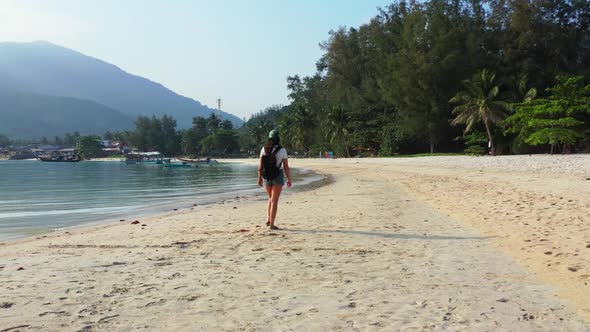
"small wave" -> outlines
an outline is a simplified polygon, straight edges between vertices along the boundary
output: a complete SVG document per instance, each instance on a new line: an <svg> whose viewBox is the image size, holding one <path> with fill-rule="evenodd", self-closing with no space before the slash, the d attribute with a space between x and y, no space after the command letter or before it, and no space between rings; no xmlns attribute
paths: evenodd
<svg viewBox="0 0 590 332"><path fill-rule="evenodd" d="M127 206L123 207L112 207L90 208L84 209L62 210L33 211L21 212L16 212L0 213L0 219L29 217L46 216L64 215L73 214L92 214L110 212L122 212L130 210L141 207L142 206Z"/></svg>

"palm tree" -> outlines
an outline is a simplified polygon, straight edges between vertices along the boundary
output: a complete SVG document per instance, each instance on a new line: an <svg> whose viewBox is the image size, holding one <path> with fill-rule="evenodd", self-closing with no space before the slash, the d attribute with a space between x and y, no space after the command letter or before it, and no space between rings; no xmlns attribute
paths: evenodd
<svg viewBox="0 0 590 332"><path fill-rule="evenodd" d="M474 75L471 80L464 80L463 83L465 90L461 91L450 100L450 103L458 105L453 109L453 113L457 116L451 121L451 125L466 124L465 133L471 131L476 124L480 122L484 123L490 144L491 153L494 157L496 154L492 133L491 126L502 121L511 109L510 105L506 102L501 100L497 100L500 90L499 86L496 82L494 73L484 69Z"/></svg>
<svg viewBox="0 0 590 332"><path fill-rule="evenodd" d="M350 158L350 154L348 146L347 138L349 133L349 128L350 118L346 111L339 107L337 108L332 108L327 115L326 124L327 129L326 133L326 137L331 144L336 140L340 140L344 145L348 158Z"/></svg>
<svg viewBox="0 0 590 332"><path fill-rule="evenodd" d="M256 125L253 129L253 134L256 144L263 144L266 140L268 134L274 127L273 123L266 119L260 119Z"/></svg>
<svg viewBox="0 0 590 332"><path fill-rule="evenodd" d="M515 103L521 103L528 102L536 98L537 94L537 91L535 87L529 88L528 81L528 75L524 72L520 72L510 77L506 82L510 91L509 91L508 95L511 100Z"/></svg>
<svg viewBox="0 0 590 332"><path fill-rule="evenodd" d="M295 149L304 150L307 157L308 156L310 144L310 134L315 127L316 126L315 121L310 111L309 111L304 107L297 104L293 104L287 113L285 113L282 119L281 130L286 134L285 136Z"/></svg>

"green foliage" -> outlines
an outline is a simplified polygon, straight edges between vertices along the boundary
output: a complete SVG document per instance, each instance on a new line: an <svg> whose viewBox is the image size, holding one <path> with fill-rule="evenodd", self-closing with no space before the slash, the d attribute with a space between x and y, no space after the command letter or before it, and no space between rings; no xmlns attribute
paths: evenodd
<svg viewBox="0 0 590 332"><path fill-rule="evenodd" d="M200 149L199 143L201 139L194 130L189 129L181 132L181 150L184 155L193 156L197 156Z"/></svg>
<svg viewBox="0 0 590 332"><path fill-rule="evenodd" d="M350 131L350 117L348 113L341 108L332 108L328 113L325 125L325 134L328 142L331 144L338 142L344 146L345 155L350 158L349 144L348 146Z"/></svg>
<svg viewBox="0 0 590 332"><path fill-rule="evenodd" d="M215 131L218 130L221 124L221 119L214 113L212 113L206 120L207 125L208 133L211 134Z"/></svg>
<svg viewBox="0 0 590 332"><path fill-rule="evenodd" d="M467 155L475 155L473 156L485 155L487 150L483 147L479 145L472 145L465 149L464 152Z"/></svg>
<svg viewBox="0 0 590 332"><path fill-rule="evenodd" d="M176 129L176 120L171 117L172 116L165 115L159 118L154 115L151 118L143 116L139 116L136 121L136 128L130 136L131 143L141 151L158 151L167 156L176 156L180 151L181 134Z"/></svg>
<svg viewBox="0 0 590 332"><path fill-rule="evenodd" d="M583 135L577 131L561 127L554 127L550 128L543 128L531 134L525 141L527 143L532 145L547 144L558 144L562 143L567 144L574 144L578 139L583 137Z"/></svg>
<svg viewBox="0 0 590 332"><path fill-rule="evenodd" d="M487 151L487 147L489 138L486 133L476 130L464 136L456 139L460 141L464 141L465 146L464 153L467 155L485 155Z"/></svg>
<svg viewBox="0 0 590 332"><path fill-rule="evenodd" d="M295 149L306 152L305 153L307 157L309 154L309 148L314 141L312 136L317 123L313 116L313 112L298 104L293 104L283 116L279 123L282 139L287 138L283 141Z"/></svg>
<svg viewBox="0 0 590 332"><path fill-rule="evenodd" d="M181 135L176 130L177 123L175 119L167 115L163 115L160 122L160 127L162 143L160 143L162 153L167 156L175 156L179 154L181 149L180 145L181 139Z"/></svg>
<svg viewBox="0 0 590 332"><path fill-rule="evenodd" d="M478 131L474 131L464 137L465 141L465 145L469 147L470 146L478 145L483 147L487 146L488 142L488 139L485 133Z"/></svg>
<svg viewBox="0 0 590 332"><path fill-rule="evenodd" d="M215 114L211 114L209 118L197 117L193 118L193 126L185 131L181 134L180 147L182 151L185 155L195 156L204 155L223 155L231 153L238 152L240 145L237 132L233 128L231 121L221 121Z"/></svg>
<svg viewBox="0 0 590 332"><path fill-rule="evenodd" d="M288 108L280 105L273 105L260 112L253 115L251 117L239 130L239 139L241 148L257 155L260 151L261 146L266 141L269 132L273 129L278 127L279 123L279 118L286 112ZM284 145L285 145L285 142L280 142Z"/></svg>
<svg viewBox="0 0 590 332"><path fill-rule="evenodd" d="M586 136L589 128L590 108L590 85L583 86L583 76L574 77L558 76L556 85L547 89L548 97L515 105L516 113L505 120L507 128L506 133L514 133L527 144L534 145L550 144L552 149L555 144L573 145Z"/></svg>
<svg viewBox="0 0 590 332"><path fill-rule="evenodd" d="M99 141L100 137L92 135L87 136L81 136L78 140L75 147L77 155L82 159L88 159L100 156L102 152L102 146Z"/></svg>
<svg viewBox="0 0 590 332"><path fill-rule="evenodd" d="M323 146L319 144L312 144L309 148L309 155L310 157L314 157L318 156L322 157L325 152L331 150L327 147ZM321 152L321 156L320 155Z"/></svg>
<svg viewBox="0 0 590 332"><path fill-rule="evenodd" d="M209 135L204 138L199 142L200 150L203 153L207 155L211 155L213 154L213 150L215 146L215 141L213 135Z"/></svg>
<svg viewBox="0 0 590 332"><path fill-rule="evenodd" d="M211 137L211 141L213 152L209 154L222 155L233 153L239 151L239 146L238 137L237 133L233 130L223 129L219 129L207 138Z"/></svg>
<svg viewBox="0 0 590 332"><path fill-rule="evenodd" d="M379 91L378 78L379 68L383 65L381 60L382 55L372 39L373 33L379 29L376 22L358 29L351 28L347 31L343 28L331 33L330 40L323 45L326 52L323 60L326 72L316 74L313 80L307 80L306 89L322 89L314 94L307 92L307 95L316 96L311 101L307 100L308 108L313 114L318 123L333 122L335 109L342 113L337 116L348 120L348 125L344 127L342 123L337 126L332 125L327 128L320 128L320 140L327 139L327 143L343 146L343 150L368 150L375 154L379 149L381 137L382 121L381 117L388 106ZM340 126L339 140L335 142L334 132L338 130ZM311 136L317 141L318 135Z"/></svg>
<svg viewBox="0 0 590 332"><path fill-rule="evenodd" d="M530 102L551 83L557 73L563 72L581 75L590 75L590 48L587 41L590 24L590 8L582 1L508 1L429 0L425 1L395 1L361 27L341 28L330 32L327 40L321 44L323 54L316 64L317 72L307 77L291 76L286 80L291 104L285 111L252 117L240 131L240 140L250 150L263 144L266 132L280 124L283 143L289 150L315 156L314 146L341 151L345 154L390 155L402 152L417 152L429 147L431 152L438 148L460 149L453 139L461 131L448 123L452 117L455 125L464 124L467 132L478 130L486 132L494 154L497 147L510 147L515 137L501 137L502 132L498 125L510 112L512 103ZM455 105L448 103L452 98ZM450 110L455 106L455 114Z"/></svg>
<svg viewBox="0 0 590 332"><path fill-rule="evenodd" d="M507 99L514 103L527 102L531 101L537 97L537 89L533 87L529 88L529 80L528 76L525 72L521 72L514 75L510 75L505 79L507 88L506 95Z"/></svg>
<svg viewBox="0 0 590 332"><path fill-rule="evenodd" d="M229 120L225 120L220 124L220 128L226 130L234 130L234 128L233 123Z"/></svg>
<svg viewBox="0 0 590 332"><path fill-rule="evenodd" d="M103 139L108 140L121 142L125 143L129 141L132 134L132 132L130 131L117 131L111 132L113 131L108 131L103 134Z"/></svg>
<svg viewBox="0 0 590 332"><path fill-rule="evenodd" d="M393 122L388 125L384 126L382 134L382 142L380 146L379 155L382 156L392 156L399 153L404 142L405 137L404 133L400 129L399 123Z"/></svg>
<svg viewBox="0 0 590 332"><path fill-rule="evenodd" d="M477 65L474 61L480 57L478 46L481 36L482 23L477 20L480 9L475 2L445 1L430 1L422 3L413 2L408 5L403 2L392 5L384 17L385 31L391 35L392 50L385 54L387 70L383 85L386 99L397 108L401 118L404 131L413 135L420 141L427 142L432 152L436 144L450 138L447 120L450 116L448 101L456 92L462 79L470 73ZM470 16L465 8L472 7L474 15Z"/></svg>

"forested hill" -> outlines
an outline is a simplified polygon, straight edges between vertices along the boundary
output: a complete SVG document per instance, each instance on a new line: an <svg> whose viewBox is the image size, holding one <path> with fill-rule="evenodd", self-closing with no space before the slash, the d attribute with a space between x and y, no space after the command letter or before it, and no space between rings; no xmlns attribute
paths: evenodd
<svg viewBox="0 0 590 332"><path fill-rule="evenodd" d="M0 92L0 134L15 138L38 137L52 138L70 132L79 132L83 134L103 133L107 131L121 130L133 128L134 118L95 102L67 97L44 96L27 93L12 93Z"/></svg>
<svg viewBox="0 0 590 332"><path fill-rule="evenodd" d="M392 155L400 153L443 152L489 153L568 152L590 151L590 7L587 0L502 0L442 0L404 1L398 0L376 12L368 22L360 26L335 28L321 45L323 53L316 63L318 72L309 76L294 75L286 79L291 103L286 111L278 114L271 109L250 120L244 127L242 142L256 142L261 133L277 125L281 129L282 143L290 150L313 156L321 151L334 150L338 156L367 155Z"/></svg>
<svg viewBox="0 0 590 332"><path fill-rule="evenodd" d="M92 101L103 105L128 117L134 118L140 115L156 115L169 114L177 120L179 127L184 128L190 127L193 117L198 116L208 117L214 110L195 100L181 96L161 85L144 78L130 74L111 64L47 42L35 42L31 43L0 43L0 91L25 93L37 95L67 97ZM226 113L221 113L221 118L230 120L236 125L240 125L242 121L236 116ZM21 136L39 136L38 133L21 133ZM113 123L114 128L118 128L117 123ZM0 109L0 113L5 112L5 109ZM67 99L61 101L67 103ZM60 116L57 112L54 116Z"/></svg>

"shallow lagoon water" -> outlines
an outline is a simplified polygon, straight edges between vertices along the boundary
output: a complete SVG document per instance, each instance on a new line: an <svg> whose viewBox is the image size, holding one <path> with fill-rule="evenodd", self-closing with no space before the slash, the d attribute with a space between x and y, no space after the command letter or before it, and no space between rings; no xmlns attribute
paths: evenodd
<svg viewBox="0 0 590 332"><path fill-rule="evenodd" d="M33 161L0 161L0 240L12 239L80 225L128 218L168 211L174 208L185 208L197 204L207 204L241 195L251 195L255 192L262 191L256 184L256 166L233 163L220 163L212 166L202 165L197 168L167 168L154 164L127 165L121 162L104 162L52 163ZM292 176L296 182L301 177L296 170Z"/></svg>

